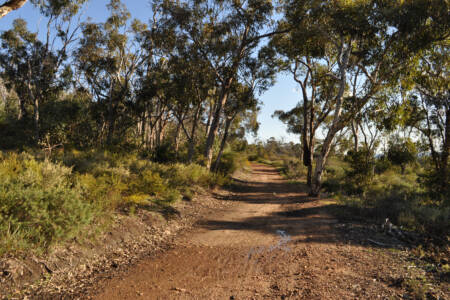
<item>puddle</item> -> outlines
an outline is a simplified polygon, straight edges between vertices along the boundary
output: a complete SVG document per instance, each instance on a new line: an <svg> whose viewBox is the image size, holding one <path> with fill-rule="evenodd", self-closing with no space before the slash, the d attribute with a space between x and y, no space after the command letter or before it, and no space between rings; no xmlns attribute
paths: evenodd
<svg viewBox="0 0 450 300"><path fill-rule="evenodd" d="M276 250L282 250L288 252L290 251L290 248L286 245L292 240L291 237L286 231L282 230L276 230L276 233L279 237L278 243L269 247L262 246L256 247L252 247L250 250L248 254L248 259L250 260L254 255L261 254L266 252L268 253L272 252Z"/></svg>

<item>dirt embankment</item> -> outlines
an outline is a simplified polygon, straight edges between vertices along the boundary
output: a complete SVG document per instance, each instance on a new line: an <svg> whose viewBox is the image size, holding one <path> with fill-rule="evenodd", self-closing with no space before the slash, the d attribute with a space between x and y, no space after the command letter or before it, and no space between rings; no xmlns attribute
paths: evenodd
<svg viewBox="0 0 450 300"><path fill-rule="evenodd" d="M232 204L225 201L219 200L212 196L210 192L201 191L193 201L181 201L173 207L165 207L157 206L140 209L134 215L118 214L106 224L108 230L99 235L94 232L90 234L93 238L82 240L75 240L63 246L59 246L51 250L48 256L39 258L33 255L26 255L22 257L8 257L0 259L0 299L79 299L85 297L99 279L110 278L115 274L128 268L138 261L147 257L152 257L168 249L178 233L189 228L200 218L214 210L222 209ZM229 193L222 190L216 192L219 196Z"/></svg>
<svg viewBox="0 0 450 300"><path fill-rule="evenodd" d="M447 299L449 295L449 284L431 285L424 281L425 273L408 261L406 251L380 248L368 240L380 240L380 236L373 237L353 224L341 224L327 212L332 203L323 199L309 198L300 184L292 184L282 179L273 167L262 165L252 165L253 172L236 180L232 192L221 192L216 194L214 199L205 196L191 203L180 203L177 208L181 216L155 226L155 220L140 216L140 224L123 224L121 229L104 239L108 249L96 248L94 253L117 253L113 255L103 255L104 259L92 266L87 266L75 260L72 266L84 266L82 271L73 276L61 276L61 269L48 285L30 298L120 299L402 299L411 299L415 296L425 295L432 299ZM62 282L69 277L75 280L73 285ZM124 232L128 232L128 244L122 241ZM382 240L383 244L395 244L395 241ZM132 244L142 239L148 242ZM58 291L57 286L64 287L63 291Z"/></svg>

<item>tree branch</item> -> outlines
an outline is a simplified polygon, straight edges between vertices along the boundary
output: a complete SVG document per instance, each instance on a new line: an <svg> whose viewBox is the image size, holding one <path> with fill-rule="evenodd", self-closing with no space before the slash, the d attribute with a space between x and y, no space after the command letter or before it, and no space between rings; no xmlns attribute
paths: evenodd
<svg viewBox="0 0 450 300"><path fill-rule="evenodd" d="M6 2L0 6L0 18L4 17L5 16L9 13L22 7L28 0L11 0Z"/></svg>

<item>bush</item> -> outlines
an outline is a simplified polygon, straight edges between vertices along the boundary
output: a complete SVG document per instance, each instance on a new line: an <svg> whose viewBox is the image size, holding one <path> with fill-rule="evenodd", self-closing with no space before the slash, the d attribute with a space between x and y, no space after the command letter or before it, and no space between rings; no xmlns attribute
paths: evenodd
<svg viewBox="0 0 450 300"><path fill-rule="evenodd" d="M438 242L446 238L450 233L450 207L446 206L444 201L436 201L432 193L430 193L426 184L418 185L418 178L424 180L414 172L401 173L399 169L389 167L390 163L383 159L366 163L365 158L359 154L349 153L346 160L350 168L342 174L343 165L335 157L327 167L333 171L327 171L323 186L327 191L335 193L339 202L346 208L342 214L348 216L348 212L354 212L352 217L362 218L379 223L384 222L385 218L389 218L396 225L428 235ZM379 170L372 175L367 171L374 166ZM387 171L381 172L382 168Z"/></svg>
<svg viewBox="0 0 450 300"><path fill-rule="evenodd" d="M365 149L361 149L357 151L352 150L348 152L344 159L349 165L349 169L345 170L345 181L349 188L348 192L351 194L362 194L371 182L373 178L374 174L375 162L374 154L369 150Z"/></svg>
<svg viewBox="0 0 450 300"><path fill-rule="evenodd" d="M0 176L2 180L0 186L0 254L34 248L44 250L53 243L73 238L82 232L84 227L94 221L97 217L112 214L119 208L141 206L154 204L167 206L179 201L183 196L192 200L194 188L201 187L206 188L227 183L225 175L211 173L204 167L194 164L189 165L177 164L168 165L156 163L140 158L137 153L122 154L105 151L97 151L81 152L73 150L66 153L59 153L57 157L67 165L46 161L40 161L27 154L0 154Z"/></svg>
<svg viewBox="0 0 450 300"><path fill-rule="evenodd" d="M384 157L380 157L379 159L376 159L375 164L375 173L377 174L381 174L389 170L392 166L391 162Z"/></svg>
<svg viewBox="0 0 450 300"><path fill-rule="evenodd" d="M283 162L282 170L282 174L288 179L299 179L306 176L307 171L306 168L300 160L296 159L284 159Z"/></svg>
<svg viewBox="0 0 450 300"><path fill-rule="evenodd" d="M168 143L164 143L156 148L154 154L154 161L161 163L165 163L172 162L176 161L176 153L172 144Z"/></svg>
<svg viewBox="0 0 450 300"><path fill-rule="evenodd" d="M390 141L389 142L389 147L387 157L392 164L400 166L402 174L404 173L407 164L415 162L417 158L417 150L416 146L412 140L408 138L409 139L402 139L397 137Z"/></svg>
<svg viewBox="0 0 450 300"><path fill-rule="evenodd" d="M231 151L226 151L228 152L224 152L217 168L218 172L225 175L230 175L234 173L239 168L243 166L248 163L247 162L246 157L239 153Z"/></svg>
<svg viewBox="0 0 450 300"><path fill-rule="evenodd" d="M47 161L39 162L28 155L22 154L2 154L0 158L0 176L2 180L0 184L0 228L1 240L0 255L8 252L36 248L40 251L57 240L66 240L77 236L87 224L91 223L96 213L93 205L83 199L81 187L74 183L71 174L71 169L58 164L54 164Z"/></svg>
<svg viewBox="0 0 450 300"><path fill-rule="evenodd" d="M339 200L342 204L350 207L357 208L364 217L371 219L379 223L383 222L385 218L389 218L394 224L401 226L407 229L412 230L430 235L439 240L450 234L450 208L436 205L429 201L428 195L421 190L415 189L410 179L396 180L391 180L392 185L385 182L389 182L389 175L386 176L382 182L378 179L369 187L365 195L356 198L349 196L341 196ZM358 201L349 201L349 199L357 199Z"/></svg>

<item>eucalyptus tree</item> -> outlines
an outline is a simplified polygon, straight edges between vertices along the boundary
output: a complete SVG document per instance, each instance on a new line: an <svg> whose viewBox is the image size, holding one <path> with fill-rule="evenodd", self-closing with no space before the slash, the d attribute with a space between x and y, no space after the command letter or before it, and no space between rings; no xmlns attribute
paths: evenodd
<svg viewBox="0 0 450 300"><path fill-rule="evenodd" d="M27 23L21 19L16 19L13 24L13 28L3 32L1 36L2 44L2 50L0 56L0 62L2 69L2 76L8 88L13 89L19 97L19 112L18 119L22 120L27 114L27 106L32 104L35 132L34 136L37 143L40 137L40 106L42 102L51 98L55 98L58 94L69 86L71 82L72 71L68 59L70 45L75 42L79 26L73 22L84 0L74 1L58 2L40 5L41 12L47 17L46 31L42 42L39 38L38 33L30 32L27 28Z"/></svg>
<svg viewBox="0 0 450 300"><path fill-rule="evenodd" d="M68 0L31 0L30 2L34 5L40 8L42 13L46 14L51 10L53 14L60 12L68 8L72 9L78 9L77 6L87 1L88 0L78 0L74 1ZM5 16L12 11L17 10L23 7L29 0L9 0L0 5L0 18Z"/></svg>
<svg viewBox="0 0 450 300"><path fill-rule="evenodd" d="M448 163L450 152L450 68L449 47L449 39L436 44L432 48L420 53L416 62L416 66L406 79L412 87L410 103L414 103L416 108L416 114L412 114L408 116L410 126L416 128L425 140L429 150L434 171L435 188L442 195L448 194L449 172L448 167Z"/></svg>
<svg viewBox="0 0 450 300"><path fill-rule="evenodd" d="M278 33L269 29L273 22L271 18L275 8L270 1L232 1L228 0L220 1L197 1L187 0L178 2L165 1L164 6L166 14L166 21L172 23L179 35L185 36L187 41L193 44L192 48L208 62L208 66L215 77L218 93L211 116L211 121L205 146L205 155L207 168L211 166L213 154L212 150L219 128L223 109L227 103L234 82L238 80L238 71L246 58L252 55L262 39ZM262 33L267 28L268 32Z"/></svg>
<svg viewBox="0 0 450 300"><path fill-rule="evenodd" d="M188 142L188 154L187 161L191 163L195 153L195 147L198 139L197 137L202 118L207 108L208 99L214 96L214 91L212 88L215 84L214 74L210 72L206 61L202 60L201 57L196 57L190 54L190 49L188 48L183 51L179 51L179 56L173 57L171 61L173 65L174 74L173 75L175 86L173 90L175 99L172 108L173 113L179 124Z"/></svg>
<svg viewBox="0 0 450 300"><path fill-rule="evenodd" d="M221 140L218 153L212 169L217 172L227 142L230 136L232 130L233 123L238 131L239 129L242 138L247 128L255 132L258 128L258 124L253 117L259 112L258 100L255 96L254 87L247 85L236 83L235 82L232 93L230 93L229 99L223 113L223 127ZM249 118L248 127L242 126L246 118Z"/></svg>
<svg viewBox="0 0 450 300"><path fill-rule="evenodd" d="M214 164L213 169L217 171L229 134L231 125L234 123L241 129L242 138L247 130L256 134L259 127L257 120L257 115L260 109L257 97L264 92L274 84L277 70L272 67L265 58L263 52L256 57L246 57L238 71L240 81L235 81L227 103L224 108L224 125L222 138L216 160ZM241 126L245 124L247 126Z"/></svg>
<svg viewBox="0 0 450 300"><path fill-rule="evenodd" d="M107 7L111 13L105 23L97 23L87 22L83 24L82 29L83 34L81 38L79 47L75 52L77 67L81 74L79 84L83 86L92 94L99 109L100 121L99 128L101 140L106 139L106 144L111 144L116 135L117 122L122 121L120 128L122 132L132 125L132 123L126 124L125 122L130 112L133 101L133 83L136 79L136 72L146 59L145 51L140 44L140 35L147 27L135 19L129 27L130 13L120 0L111 0Z"/></svg>
<svg viewBox="0 0 450 300"><path fill-rule="evenodd" d="M277 51L283 58L281 65L282 70L286 70L291 73L295 82L299 84L302 98L298 105L289 111L275 111L274 115L288 125L288 130L292 132L300 135L302 148L302 160L305 167L307 167L307 185L311 188L313 165L314 151L316 144L316 133L326 122L329 115L333 108L332 96L336 88L336 80L330 75L333 67L330 61L322 60L309 55L307 52L302 53L290 53L293 48L294 42L288 34L272 41L272 45L278 49ZM300 42L296 39L295 43Z"/></svg>
<svg viewBox="0 0 450 300"><path fill-rule="evenodd" d="M328 2L313 0L291 0L285 4L285 20L292 27L291 39L301 39L305 44L310 46L307 52L314 57L329 61L333 67L328 75L335 80L336 88L331 99L330 123L324 132L325 138L319 154L316 156L310 195L318 195L320 190L322 174L334 140L338 132L349 125L354 116L360 112L384 87L396 83L403 66L415 52L427 47L435 40L443 39L449 32L449 10L447 1L421 1L420 3L412 1L334 1ZM351 82L356 82L356 89L349 89ZM300 47L298 54L302 54L304 47Z"/></svg>

